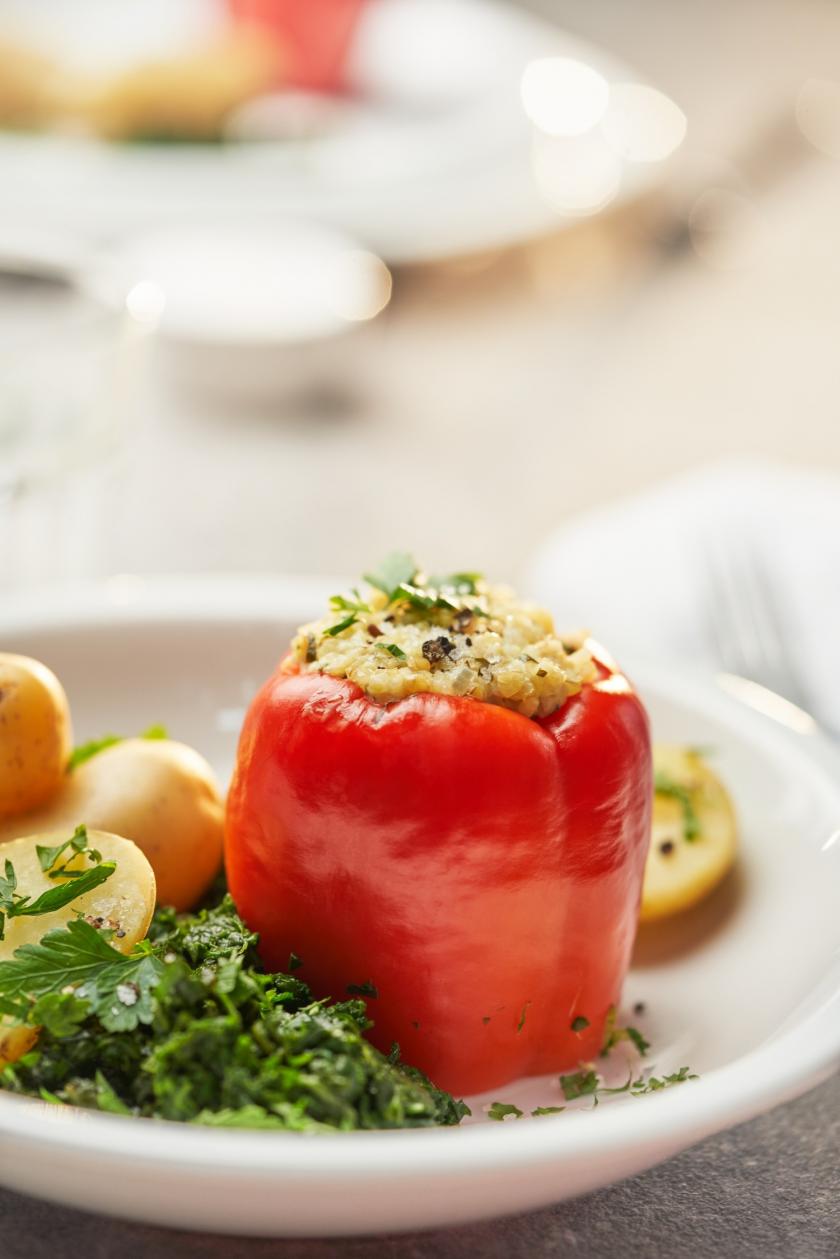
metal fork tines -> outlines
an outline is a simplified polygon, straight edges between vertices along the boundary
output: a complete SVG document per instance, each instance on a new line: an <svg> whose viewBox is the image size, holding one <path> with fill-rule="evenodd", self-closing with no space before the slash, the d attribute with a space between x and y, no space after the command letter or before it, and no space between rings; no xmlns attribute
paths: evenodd
<svg viewBox="0 0 840 1259"><path fill-rule="evenodd" d="M762 559L735 527L727 538L708 550L705 557L707 589L706 609L717 654L725 670L757 682L806 710L809 705L809 699L798 675L788 632L773 583Z"/></svg>

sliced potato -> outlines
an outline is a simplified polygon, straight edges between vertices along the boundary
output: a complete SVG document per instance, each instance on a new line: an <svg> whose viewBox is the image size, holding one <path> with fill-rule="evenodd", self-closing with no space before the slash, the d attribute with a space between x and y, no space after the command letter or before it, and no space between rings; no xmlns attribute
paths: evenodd
<svg viewBox="0 0 840 1259"><path fill-rule="evenodd" d="M0 817L21 814L46 803L62 785L72 742L70 716L67 698L57 678L45 665L29 657L0 652Z"/></svg>
<svg viewBox="0 0 840 1259"><path fill-rule="evenodd" d="M49 914L8 918L5 924L5 937L0 943L0 962L10 959L16 949L25 944L37 943L47 931L63 926L80 912L94 925L112 930L111 945L124 954L145 937L155 907L156 893L154 872L146 857L134 843L117 835L99 831L88 831L89 846L99 851L104 860L113 860L117 867L108 880L93 890L80 896L61 909ZM57 885L40 866L37 846L55 847L73 833L72 829L18 838L0 846L0 860L12 862L17 880L17 891L34 899ZM0 1064L15 1061L35 1043L38 1031L34 1028L13 1026L9 1020L0 1020ZM81 854L71 862L71 868L82 869L91 868L88 858Z"/></svg>
<svg viewBox="0 0 840 1259"><path fill-rule="evenodd" d="M224 805L210 765L194 749L170 740L132 738L108 747L66 775L63 788L45 807L23 817L0 821L0 843L21 834L68 828L70 834L79 823L128 837L142 849L155 871L159 901L185 911L199 899L219 869L222 856Z"/></svg>
<svg viewBox="0 0 840 1259"><path fill-rule="evenodd" d="M734 863L737 846L737 825L732 801L722 783L696 751L672 745L657 745L654 749L654 769L657 779L674 788L669 792L657 792L654 800L652 838L646 867L640 917L641 922L654 921L688 909L704 898L723 878Z"/></svg>

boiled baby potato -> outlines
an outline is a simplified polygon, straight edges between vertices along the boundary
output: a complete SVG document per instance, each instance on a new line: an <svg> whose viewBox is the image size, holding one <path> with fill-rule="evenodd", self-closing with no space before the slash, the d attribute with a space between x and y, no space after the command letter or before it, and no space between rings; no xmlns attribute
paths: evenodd
<svg viewBox="0 0 840 1259"><path fill-rule="evenodd" d="M185 911L199 899L221 866L224 807L212 770L202 756L190 747L167 739L128 738L101 751L66 775L63 788L46 807L20 818L0 822L0 843L22 833L69 828L70 833L79 824L120 834L134 841L147 857L155 873L159 902Z"/></svg>
<svg viewBox="0 0 840 1259"><path fill-rule="evenodd" d="M735 862L737 843L737 825L732 801L722 783L695 750L671 745L657 745L654 749L654 770L657 789L654 800L652 836L646 867L640 917L642 923L658 920L688 909L706 896L723 878Z"/></svg>
<svg viewBox="0 0 840 1259"><path fill-rule="evenodd" d="M47 667L36 660L20 655L0 653L0 818L21 814L45 804L62 786L72 743L71 723L67 698L59 681Z"/></svg>
<svg viewBox="0 0 840 1259"><path fill-rule="evenodd" d="M36 943L50 930L64 926L81 912L88 922L113 932L109 943L120 952L126 953L146 935L156 902L155 876L147 859L134 843L117 835L95 830L88 830L88 847L98 851L104 861L115 861L116 869L105 882L52 913L6 918L4 939L0 943L0 962L9 960L21 945ZM75 828L25 836L3 845L0 851L2 862L11 861L17 880L17 892L34 899L61 884L41 868L36 846L56 847L69 838ZM8 1021L0 1020L0 1064L17 1061L37 1040L37 1028L9 1026ZM69 868L81 870L92 868L89 858L83 852L69 862ZM57 864L62 864L68 858L65 852Z"/></svg>

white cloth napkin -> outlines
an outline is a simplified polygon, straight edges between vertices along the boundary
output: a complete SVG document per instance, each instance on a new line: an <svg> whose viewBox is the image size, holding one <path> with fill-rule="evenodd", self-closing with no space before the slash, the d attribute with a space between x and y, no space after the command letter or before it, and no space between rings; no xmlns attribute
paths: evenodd
<svg viewBox="0 0 840 1259"><path fill-rule="evenodd" d="M711 568L737 574L745 557L766 575L772 606L785 633L809 710L828 727L840 730L840 480L832 474L745 459L705 467L641 494L587 513L557 531L540 548L528 574L530 594L554 609L560 626L586 626L617 655L712 670L723 668L714 636Z"/></svg>

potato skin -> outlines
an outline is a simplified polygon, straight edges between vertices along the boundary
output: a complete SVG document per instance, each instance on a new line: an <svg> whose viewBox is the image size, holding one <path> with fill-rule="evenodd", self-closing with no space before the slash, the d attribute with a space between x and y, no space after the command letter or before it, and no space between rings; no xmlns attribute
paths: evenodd
<svg viewBox="0 0 840 1259"><path fill-rule="evenodd" d="M106 830L133 840L148 858L156 876L158 901L184 911L196 903L219 869L222 855L224 804L210 766L194 749L173 741L129 738L104 750L66 775L64 787L47 807L25 816L0 822L0 844L22 834L69 829L84 823L89 829Z"/></svg>
<svg viewBox="0 0 840 1259"><path fill-rule="evenodd" d="M64 781L65 770L72 745L72 734L68 701L60 682L44 664L28 657L0 652L0 818L18 815L43 805L58 792Z"/></svg>

